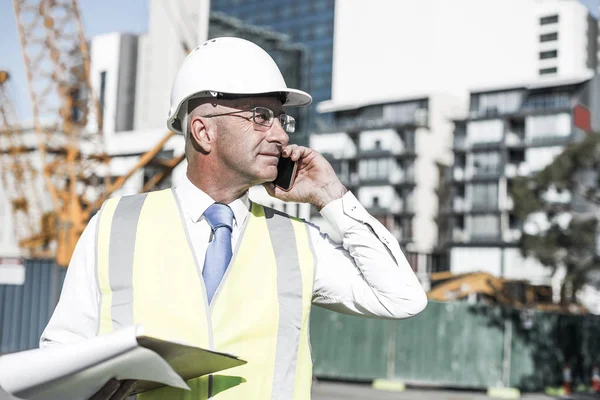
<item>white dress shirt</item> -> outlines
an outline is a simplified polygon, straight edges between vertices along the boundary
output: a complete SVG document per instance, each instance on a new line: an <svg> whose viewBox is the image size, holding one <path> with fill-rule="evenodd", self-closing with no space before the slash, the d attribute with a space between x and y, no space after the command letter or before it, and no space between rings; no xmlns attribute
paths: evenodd
<svg viewBox="0 0 600 400"><path fill-rule="evenodd" d="M310 235L317 261L314 286L313 303L324 308L347 314L390 319L408 318L422 311L427 303L426 295L392 234L365 210L352 193L348 192L340 199L330 202L321 211L322 215L338 233L343 243L336 243L314 225L309 224ZM59 302L48 325L42 335L40 344L44 346L56 343L65 344L92 337L97 334L99 293L95 277L95 236L98 219L94 216L84 231L74 251L66 276ZM194 185L186 178L174 190L180 200L186 224L199 266L203 266L211 230L202 213L215 201ZM234 225L232 231L232 245L234 249L249 213L250 202L246 194L229 204L234 214Z"/></svg>

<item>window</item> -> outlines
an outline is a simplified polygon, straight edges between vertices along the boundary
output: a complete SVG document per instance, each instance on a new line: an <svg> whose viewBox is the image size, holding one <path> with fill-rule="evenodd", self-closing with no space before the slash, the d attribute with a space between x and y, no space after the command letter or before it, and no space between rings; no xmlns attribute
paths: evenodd
<svg viewBox="0 0 600 400"><path fill-rule="evenodd" d="M372 206L375 208L379 207L379 198L376 196L375 195L372 199Z"/></svg>
<svg viewBox="0 0 600 400"><path fill-rule="evenodd" d="M540 35L540 42L545 42L558 40L558 33L556 32L552 32L554 33L549 33Z"/></svg>
<svg viewBox="0 0 600 400"><path fill-rule="evenodd" d="M556 74L557 72L557 68L555 67L551 67L549 68L544 68L539 70L539 74L541 75Z"/></svg>
<svg viewBox="0 0 600 400"><path fill-rule="evenodd" d="M499 173L501 160L500 153L496 151L490 151L492 152L485 151L487 152L474 152L472 156L474 172L475 175L494 175Z"/></svg>
<svg viewBox="0 0 600 400"><path fill-rule="evenodd" d="M454 226L458 229L463 230L465 226L465 219L464 215L454 216Z"/></svg>
<svg viewBox="0 0 600 400"><path fill-rule="evenodd" d="M504 131L504 121L501 119L493 119L489 120L469 121L467 128L467 136L468 142L472 144L479 143L495 143L499 142L503 139Z"/></svg>
<svg viewBox="0 0 600 400"><path fill-rule="evenodd" d="M546 59L557 58L558 52L557 50L552 50L548 51L544 51L539 53L539 58L543 60L544 59Z"/></svg>
<svg viewBox="0 0 600 400"><path fill-rule="evenodd" d="M550 15L552 16L548 16L542 17L540 19L540 25L546 25L556 23L558 23L559 19L559 16L557 15Z"/></svg>
<svg viewBox="0 0 600 400"><path fill-rule="evenodd" d="M495 239L499 238L499 220L498 216L494 215L475 215L471 217L471 235L473 239L486 240Z"/></svg>
<svg viewBox="0 0 600 400"><path fill-rule="evenodd" d="M509 215L509 229L520 229L521 227L521 222L520 220L515 214L511 213Z"/></svg>
<svg viewBox="0 0 600 400"><path fill-rule="evenodd" d="M517 111L521 104L523 95L522 91L515 90L511 91L507 91L492 93L475 94L471 96L471 105L470 109L473 111L477 111L483 115L494 115L508 113Z"/></svg>
<svg viewBox="0 0 600 400"><path fill-rule="evenodd" d="M533 142L550 137L566 137L570 135L572 131L572 117L567 113L559 113L561 114L543 115L533 115L526 118L526 138Z"/></svg>
<svg viewBox="0 0 600 400"><path fill-rule="evenodd" d="M476 183L471 185L472 205L472 209L498 209L498 183Z"/></svg>
<svg viewBox="0 0 600 400"><path fill-rule="evenodd" d="M100 71L100 77L99 98L100 118L102 118L104 113L105 103L106 80L107 71L102 71L101 73Z"/></svg>
<svg viewBox="0 0 600 400"><path fill-rule="evenodd" d="M381 140L375 140L374 145L374 149L381 149Z"/></svg>

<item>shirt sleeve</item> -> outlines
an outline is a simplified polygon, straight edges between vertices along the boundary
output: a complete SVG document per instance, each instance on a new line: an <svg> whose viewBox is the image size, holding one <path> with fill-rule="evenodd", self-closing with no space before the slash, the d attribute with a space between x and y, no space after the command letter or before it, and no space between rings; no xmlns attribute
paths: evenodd
<svg viewBox="0 0 600 400"><path fill-rule="evenodd" d="M95 276L95 242L97 222L97 214L90 221L81 236L74 250L66 275L59 301L49 322L41 336L40 347L78 342L96 336L98 325L99 294Z"/></svg>
<svg viewBox="0 0 600 400"><path fill-rule="evenodd" d="M368 213L351 192L347 192L343 197L330 203L321 210L322 215L340 238L341 243L334 242L328 235L324 234L314 225L309 226L317 260L313 297L313 303L324 308L347 314L389 319L401 319L413 316L421 312L426 307L427 297L421 285L401 250L398 242L386 228Z"/></svg>

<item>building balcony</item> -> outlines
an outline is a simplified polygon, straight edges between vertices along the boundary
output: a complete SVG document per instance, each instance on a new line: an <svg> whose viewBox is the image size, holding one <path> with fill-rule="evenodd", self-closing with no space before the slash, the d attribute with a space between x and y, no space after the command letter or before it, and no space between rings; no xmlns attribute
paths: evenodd
<svg viewBox="0 0 600 400"><path fill-rule="evenodd" d="M517 229L506 229L502 234L502 240L507 243L514 243L518 242L521 237L522 233L521 230Z"/></svg>
<svg viewBox="0 0 600 400"><path fill-rule="evenodd" d="M512 211L514 208L514 200L510 194L509 193L505 199L505 203L503 208L502 206L503 211Z"/></svg>
<svg viewBox="0 0 600 400"><path fill-rule="evenodd" d="M501 175L501 169L498 165L497 167L483 168L475 168L473 169L472 178L475 179L498 179Z"/></svg>
<svg viewBox="0 0 600 400"><path fill-rule="evenodd" d="M481 142L475 142L471 143L471 146L470 146L472 150L495 150L502 146L502 141L498 140L497 141Z"/></svg>
<svg viewBox="0 0 600 400"><path fill-rule="evenodd" d="M470 208L466 201L463 197L457 197L453 199L452 210L452 212L459 214L466 213L470 211Z"/></svg>
<svg viewBox="0 0 600 400"><path fill-rule="evenodd" d="M402 204L398 205L393 204L389 207L378 205L374 205L370 207L367 207L367 210L372 216L377 217L391 216L408 217L414 216L415 212L412 206L402 206Z"/></svg>
<svg viewBox="0 0 600 400"><path fill-rule="evenodd" d="M386 175L387 176L360 177L360 186L393 186L398 188L403 187L411 187L416 185L413 175L394 176Z"/></svg>
<svg viewBox="0 0 600 400"><path fill-rule="evenodd" d="M480 232L473 231L475 232L470 232L470 242L473 243L487 244L502 243L502 238L500 233Z"/></svg>
<svg viewBox="0 0 600 400"><path fill-rule="evenodd" d="M367 130L391 128L394 129L415 128L428 127L427 116L425 115L424 117L420 115L414 118L387 118L383 117L377 118L355 118L338 120L333 125L331 130L348 132L350 134L357 134L363 131Z"/></svg>
<svg viewBox="0 0 600 400"><path fill-rule="evenodd" d="M511 131L507 132L505 137L504 142L507 147L523 147L525 143L524 140L524 132L516 132Z"/></svg>
<svg viewBox="0 0 600 400"><path fill-rule="evenodd" d="M550 135L545 136L536 136L532 137L530 136L526 137L525 141L525 145L529 147L535 147L558 146L564 146L568 144L572 139L571 135L566 136Z"/></svg>
<svg viewBox="0 0 600 400"><path fill-rule="evenodd" d="M343 185L347 187L348 188L354 188L358 187L360 182L359 175L356 173L353 173L349 174L344 174L338 175L339 178Z"/></svg>
<svg viewBox="0 0 600 400"><path fill-rule="evenodd" d="M453 145L454 151L460 152L464 152L468 150L469 146L465 135L462 135L458 136L454 136L454 140Z"/></svg>
<svg viewBox="0 0 600 400"><path fill-rule="evenodd" d="M472 213L482 213L499 212L500 210L497 201L493 202L476 202L471 204L470 206L470 210L468 210Z"/></svg>
<svg viewBox="0 0 600 400"><path fill-rule="evenodd" d="M363 150L360 150L357 155L357 159L369 159L392 158L396 158L396 159L408 157L412 157L416 156L416 152L413 145L405 148L400 152L393 152L389 150L379 148Z"/></svg>
<svg viewBox="0 0 600 400"><path fill-rule="evenodd" d="M451 230L451 241L455 243L464 243L469 242L470 238L470 237L467 231L463 229L455 228Z"/></svg>
<svg viewBox="0 0 600 400"><path fill-rule="evenodd" d="M467 179L466 174L466 172L464 166L455 166L453 169L453 174L452 176L454 181L459 182L463 181Z"/></svg>
<svg viewBox="0 0 600 400"><path fill-rule="evenodd" d="M505 165L504 174L507 178L514 178L520 176L526 176L531 173L531 169L527 163L523 163L516 164L512 163Z"/></svg>

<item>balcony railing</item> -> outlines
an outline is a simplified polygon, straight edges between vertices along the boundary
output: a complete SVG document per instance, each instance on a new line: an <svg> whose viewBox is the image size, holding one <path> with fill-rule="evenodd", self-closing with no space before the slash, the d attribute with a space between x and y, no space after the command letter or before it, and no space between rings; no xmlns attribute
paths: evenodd
<svg viewBox="0 0 600 400"><path fill-rule="evenodd" d="M499 232L497 233L471 231L470 234L470 241L473 242L496 242L501 241L501 236Z"/></svg>
<svg viewBox="0 0 600 400"><path fill-rule="evenodd" d="M399 186L407 186L415 185L414 174L406 174L399 176L392 176L391 171L390 174L385 175L367 176L361 176L359 179L359 185L376 186L384 185Z"/></svg>
<svg viewBox="0 0 600 400"><path fill-rule="evenodd" d="M565 145L571 141L571 135L566 136L550 135L546 136L541 136L527 137L525 141L527 145L534 146L560 146Z"/></svg>
<svg viewBox="0 0 600 400"><path fill-rule="evenodd" d="M362 150L358 152L357 158L367 159L374 158L397 158L409 155L415 154L415 147L405 147L400 151L393 152L387 149L372 149Z"/></svg>
<svg viewBox="0 0 600 400"><path fill-rule="evenodd" d="M488 202L475 202L470 205L470 211L477 212L488 212L499 211L498 201L490 201Z"/></svg>
<svg viewBox="0 0 600 400"><path fill-rule="evenodd" d="M482 177L499 177L501 174L501 170L500 166L494 166L496 167L478 168L474 168L473 171L473 177L481 178Z"/></svg>

